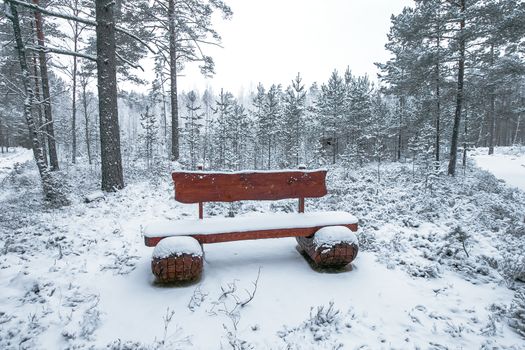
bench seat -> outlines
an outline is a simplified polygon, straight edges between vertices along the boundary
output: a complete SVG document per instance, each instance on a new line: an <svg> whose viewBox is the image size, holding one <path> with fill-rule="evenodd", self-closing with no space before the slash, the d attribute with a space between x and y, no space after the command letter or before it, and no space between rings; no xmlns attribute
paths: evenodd
<svg viewBox="0 0 525 350"><path fill-rule="evenodd" d="M288 213L273 213L231 218L215 217L203 219L191 219L171 221L166 220L153 223L146 226L144 232L146 246L155 246L162 238L174 236L191 236L198 240L201 244L226 242L239 240L286 237L305 237L313 235L318 229L328 226L345 226L356 232L358 219L350 213L338 211L330 211L328 212Z"/></svg>

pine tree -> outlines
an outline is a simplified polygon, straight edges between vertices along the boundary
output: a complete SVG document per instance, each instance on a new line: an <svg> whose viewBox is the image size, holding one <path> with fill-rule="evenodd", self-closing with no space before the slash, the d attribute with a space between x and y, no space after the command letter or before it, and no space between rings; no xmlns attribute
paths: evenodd
<svg viewBox="0 0 525 350"><path fill-rule="evenodd" d="M369 141L372 145L371 154L372 159L377 163L377 174L378 184L381 180L381 165L387 155L387 147L386 145L388 137L388 130L385 126L390 124L390 112L387 105L383 100L381 95L377 91L370 99L370 117L367 121L367 127L365 128L368 135Z"/></svg>
<svg viewBox="0 0 525 350"><path fill-rule="evenodd" d="M277 147L276 143L278 134L281 129L282 113L282 91L280 85L272 85L264 97L259 94L265 90L261 87L256 97L257 103L261 103L261 106L257 105L257 109L261 108L260 112L257 113L256 118L258 139L261 146L262 155L261 159L266 158L266 168L271 169L273 156Z"/></svg>
<svg viewBox="0 0 525 350"><path fill-rule="evenodd" d="M187 113L184 118L185 118L186 122L184 126L184 130L186 138L186 142L188 145L190 162L189 163L191 169L195 169L197 164L199 152L200 138L200 132L202 125L203 114L201 111L201 106L197 104L197 95L194 91L190 91L186 97L186 107Z"/></svg>
<svg viewBox="0 0 525 350"><path fill-rule="evenodd" d="M164 67L162 63L162 59L157 55L155 58L155 65L154 70L155 74L155 78L152 83L152 97L154 102L161 105L162 119L162 136L163 134L162 143L164 147L168 144L168 127L167 104L167 98L166 85L168 78L164 70Z"/></svg>
<svg viewBox="0 0 525 350"><path fill-rule="evenodd" d="M263 159L262 151L265 147L263 139L264 132L261 128L264 117L264 112L266 97L266 93L265 89L260 82L257 87L257 91L251 102L253 108L251 112L253 120L257 126L256 130L257 142L255 142L253 155L254 161L254 169L258 168L260 163L262 167Z"/></svg>
<svg viewBox="0 0 525 350"><path fill-rule="evenodd" d="M208 89L206 89L202 97L202 102L204 106L204 133L203 137L202 158L203 164L205 167L208 161L209 153L208 149L209 147L209 142L211 126L212 122L211 118L213 109L212 107L213 99L212 92Z"/></svg>
<svg viewBox="0 0 525 350"><path fill-rule="evenodd" d="M218 100L215 103L216 107L215 112L216 116L215 139L216 139L215 143L218 147L218 159L216 159L216 164L218 168L234 169L235 163L235 156L232 150L231 145L233 137L233 132L232 121L234 113L235 100L232 94L221 89Z"/></svg>
<svg viewBox="0 0 525 350"><path fill-rule="evenodd" d="M287 88L284 97L283 109L284 127L283 139L285 162L285 166L297 166L301 163L300 156L301 148L303 147L304 129L304 119L306 107L306 93L304 84L302 84L302 79L299 72L296 77L292 82L292 85Z"/></svg>
<svg viewBox="0 0 525 350"><path fill-rule="evenodd" d="M114 3L110 0L96 0L96 13L97 25L96 29L97 41L97 64L99 107L101 155L102 179L101 187L105 191L115 191L124 187L122 163L120 144L120 134L117 103L116 52L114 8Z"/></svg>
<svg viewBox="0 0 525 350"><path fill-rule="evenodd" d="M232 115L232 126L233 130L232 141L232 152L234 156L234 160L230 162L233 169L240 170L246 166L248 159L248 147L249 129L250 125L246 111L244 107L236 102L235 102Z"/></svg>
<svg viewBox="0 0 525 350"><path fill-rule="evenodd" d="M320 95L316 105L319 116L325 126L323 130L323 138L331 149L332 163L335 164L337 155L339 151L338 147L340 134L340 129L345 113L346 96L344 83L336 70L334 70L326 86L324 83L321 87L321 95Z"/></svg>
<svg viewBox="0 0 525 350"><path fill-rule="evenodd" d="M370 142L370 134L368 128L370 125L374 125L373 121L372 104L372 96L373 88L367 76L355 78L350 85L347 97L350 110L349 128L353 137L352 145L350 147L351 153L350 155L357 160L360 165L365 161ZM380 108L379 103L376 108Z"/></svg>
<svg viewBox="0 0 525 350"><path fill-rule="evenodd" d="M140 122L143 132L140 138L142 141L144 149L144 156L146 157L147 167L150 168L154 157L154 149L157 143L158 137L158 125L156 116L150 112L150 106L146 104L145 112L140 114Z"/></svg>
<svg viewBox="0 0 525 350"><path fill-rule="evenodd" d="M185 62L200 62L201 72L205 75L211 75L214 71L214 62L212 57L204 53L203 46L210 45L219 46L221 39L219 33L212 26L212 16L216 13L222 14L227 20L233 14L230 8L221 0L155 0L149 16L147 27L151 29L157 34L151 39L155 46L162 51L170 70L170 93L171 107L172 139L171 154L172 160L177 160L179 156L178 114L177 83L177 75L183 68Z"/></svg>

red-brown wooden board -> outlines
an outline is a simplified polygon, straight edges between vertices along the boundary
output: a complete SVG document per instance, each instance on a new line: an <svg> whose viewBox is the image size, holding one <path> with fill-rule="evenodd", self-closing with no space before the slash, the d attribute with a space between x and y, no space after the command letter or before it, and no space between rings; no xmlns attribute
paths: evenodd
<svg viewBox="0 0 525 350"><path fill-rule="evenodd" d="M326 170L310 171L302 171L251 172L227 173L187 172L173 172L172 176L175 187L175 199L180 202L185 203L214 202L229 202L243 200L274 200L290 198L321 197L327 194L325 181L326 175Z"/></svg>
<svg viewBox="0 0 525 350"><path fill-rule="evenodd" d="M311 236L320 229L325 226L314 227L281 229L261 230L242 232L232 232L212 234L195 234L189 235L199 241L199 243L204 244L227 242L231 241L260 239L271 238L296 237L306 237ZM145 237L145 242L146 246L153 247L161 240L166 237ZM340 225L337 226L345 226L355 232L358 228L357 222L352 224Z"/></svg>

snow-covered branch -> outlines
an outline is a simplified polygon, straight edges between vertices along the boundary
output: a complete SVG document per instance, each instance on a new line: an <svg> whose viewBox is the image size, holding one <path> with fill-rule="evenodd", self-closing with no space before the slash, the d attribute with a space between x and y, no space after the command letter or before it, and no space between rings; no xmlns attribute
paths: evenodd
<svg viewBox="0 0 525 350"><path fill-rule="evenodd" d="M142 69L140 70L144 71L143 67L141 65L137 64L135 64L124 58L117 52L116 55L116 57L125 63L132 67L136 69Z"/></svg>
<svg viewBox="0 0 525 350"><path fill-rule="evenodd" d="M66 50L56 48L37 46L27 46L26 48L29 50L39 52L49 53L53 53L71 56L79 57L87 59L96 62L97 58L97 57L92 55L79 53L77 52Z"/></svg>
<svg viewBox="0 0 525 350"><path fill-rule="evenodd" d="M75 21L88 25L96 26L97 25L96 21L87 19L80 17L57 12L49 10L37 5L23 1L17 0L5 0L5 3L10 2L17 5L31 9L47 15L63 19Z"/></svg>
<svg viewBox="0 0 525 350"><path fill-rule="evenodd" d="M14 4L22 6L47 15L68 20L75 21L88 25L97 27L97 23L96 21L80 17L57 12L48 10L37 5L18 0L5 0L5 3L10 2ZM138 41L146 47L153 53L157 53L147 43L136 35L121 27L115 25L115 30L132 38Z"/></svg>

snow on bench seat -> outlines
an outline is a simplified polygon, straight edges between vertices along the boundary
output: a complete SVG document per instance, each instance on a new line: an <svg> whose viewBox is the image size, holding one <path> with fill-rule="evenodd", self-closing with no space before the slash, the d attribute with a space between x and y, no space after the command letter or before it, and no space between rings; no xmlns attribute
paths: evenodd
<svg viewBox="0 0 525 350"><path fill-rule="evenodd" d="M145 242L147 246L155 246L162 238L174 236L192 236L201 243L214 243L238 240L250 239L307 236L311 236L321 227L342 225L356 231L358 221L356 217L346 212L336 211L328 212L288 213L275 213L229 218L219 218L193 219L169 221L160 221L147 225L144 230Z"/></svg>

